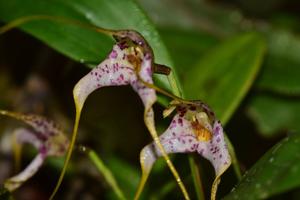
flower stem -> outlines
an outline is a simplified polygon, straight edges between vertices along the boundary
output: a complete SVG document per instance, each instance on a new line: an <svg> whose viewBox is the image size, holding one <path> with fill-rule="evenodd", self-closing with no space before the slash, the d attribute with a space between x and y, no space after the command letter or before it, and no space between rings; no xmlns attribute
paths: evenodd
<svg viewBox="0 0 300 200"><path fill-rule="evenodd" d="M107 183L108 183L120 200L126 200L126 198L124 194L118 185L111 171L110 171L108 167L106 167L102 160L100 158L95 151L91 150L88 150L87 153L88 157L98 170L104 177Z"/></svg>
<svg viewBox="0 0 300 200"><path fill-rule="evenodd" d="M235 173L238 180L240 181L242 179L242 175L241 170L237 157L233 146L227 135L228 134L224 134L226 143L227 144L229 153L232 159L232 163L234 170Z"/></svg>
<svg viewBox="0 0 300 200"><path fill-rule="evenodd" d="M204 191L201 180L201 178L198 166L197 165L194 157L192 156L194 155L189 155L188 160L189 158L190 170L191 168L192 177L195 188L197 199L198 200L205 200Z"/></svg>

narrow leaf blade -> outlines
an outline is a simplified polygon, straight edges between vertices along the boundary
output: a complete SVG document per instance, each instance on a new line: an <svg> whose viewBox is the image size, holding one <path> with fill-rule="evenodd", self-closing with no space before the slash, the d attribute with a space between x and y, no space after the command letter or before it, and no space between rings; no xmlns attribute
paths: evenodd
<svg viewBox="0 0 300 200"><path fill-rule="evenodd" d="M200 99L209 104L219 117L224 124L226 123L245 95L250 87L261 65L265 47L264 41L257 33L248 33L234 38L227 41L208 52L202 58L199 63L186 73L183 81L184 91L187 97L191 99Z"/></svg>

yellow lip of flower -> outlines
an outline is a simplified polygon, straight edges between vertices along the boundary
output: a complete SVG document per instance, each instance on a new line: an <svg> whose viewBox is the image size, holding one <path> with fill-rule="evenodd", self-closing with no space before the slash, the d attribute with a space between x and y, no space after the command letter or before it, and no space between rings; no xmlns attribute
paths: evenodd
<svg viewBox="0 0 300 200"><path fill-rule="evenodd" d="M194 133L195 134L198 141L208 141L212 139L212 133L199 122L196 117L194 117L191 123Z"/></svg>
<svg viewBox="0 0 300 200"><path fill-rule="evenodd" d="M185 119L186 119L191 122L191 124L192 128L197 140L200 141L204 141L206 142L211 140L212 138L212 134L211 121L206 113L196 109L195 111L187 110L185 114Z"/></svg>

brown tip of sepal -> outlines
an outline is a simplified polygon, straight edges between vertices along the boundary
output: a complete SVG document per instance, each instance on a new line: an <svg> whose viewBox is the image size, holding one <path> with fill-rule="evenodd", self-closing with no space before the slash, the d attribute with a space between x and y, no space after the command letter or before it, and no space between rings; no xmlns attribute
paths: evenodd
<svg viewBox="0 0 300 200"><path fill-rule="evenodd" d="M169 75L171 72L171 68L165 65L160 64L156 64L156 62L153 66L153 72L158 74Z"/></svg>

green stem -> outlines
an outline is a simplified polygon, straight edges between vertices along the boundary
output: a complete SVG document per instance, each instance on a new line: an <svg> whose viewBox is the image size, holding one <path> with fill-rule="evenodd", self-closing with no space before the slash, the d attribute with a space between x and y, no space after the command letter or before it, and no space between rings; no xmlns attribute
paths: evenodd
<svg viewBox="0 0 300 200"><path fill-rule="evenodd" d="M232 163L234 170L235 173L238 180L240 181L242 179L242 175L241 170L237 157L233 146L227 135L228 134L224 134L226 143L227 143L228 148L229 152L230 155L232 159Z"/></svg>
<svg viewBox="0 0 300 200"><path fill-rule="evenodd" d="M95 151L91 150L90 149L87 153L89 158L99 171L104 177L107 182L111 187L120 200L126 200L125 196L121 189L119 187L113 175L109 169L109 168L106 167L103 162L100 158L96 153Z"/></svg>
<svg viewBox="0 0 300 200"><path fill-rule="evenodd" d="M152 200L157 200L166 199L166 195L167 195L173 191L176 187L177 186L176 182L172 181L168 181L167 183L160 188L160 190L152 194L149 199ZM193 178L190 176L189 176L187 177L187 181L189 181Z"/></svg>
<svg viewBox="0 0 300 200"><path fill-rule="evenodd" d="M198 166L197 165L195 159L193 155L189 155L189 160L190 168L192 173L192 177L195 188L197 199L198 200L205 200L203 185L202 186L201 178Z"/></svg>
<svg viewBox="0 0 300 200"><path fill-rule="evenodd" d="M102 28L98 27L95 26L87 23L83 23L83 22L70 19L56 16L46 15L33 15L29 16L26 16L13 20L7 24L1 27L0 28L0 34L6 33L8 31L12 29L32 21L47 20L66 24L70 24L74 25L90 30L100 33L106 34L110 36L117 32L116 31Z"/></svg>

